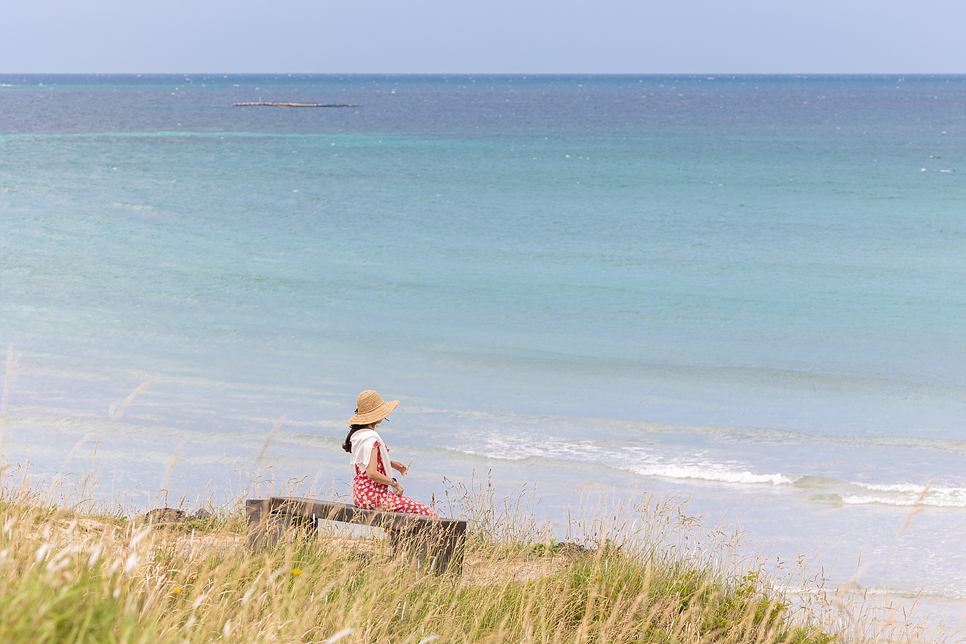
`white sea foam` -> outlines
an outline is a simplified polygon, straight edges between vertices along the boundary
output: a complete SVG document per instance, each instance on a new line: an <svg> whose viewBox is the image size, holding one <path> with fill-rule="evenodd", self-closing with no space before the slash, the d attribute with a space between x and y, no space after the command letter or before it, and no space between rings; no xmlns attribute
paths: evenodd
<svg viewBox="0 0 966 644"><path fill-rule="evenodd" d="M509 455L497 455L469 449L454 449L454 451L473 456L478 456L486 458L491 458L499 460L505 460L512 461L523 460L532 456L530 455L517 455L513 456Z"/></svg>
<svg viewBox="0 0 966 644"><path fill-rule="evenodd" d="M113 202L112 206L116 208L126 209L138 211L143 210L153 210L155 207L145 204L137 204L118 202Z"/></svg>
<svg viewBox="0 0 966 644"><path fill-rule="evenodd" d="M966 498L953 499L933 498L925 498L919 501L917 497L889 497L861 496L856 495L842 497L842 502L849 505L866 505L875 504L908 507L921 506L936 507L959 508L966 508Z"/></svg>
<svg viewBox="0 0 966 644"><path fill-rule="evenodd" d="M522 435L513 437L491 435L486 437L484 444L478 448L460 448L456 450L468 454L503 460L515 461L530 458L553 458L581 462L593 462L597 460L596 456L603 451L591 441L570 441L539 436Z"/></svg>
<svg viewBox="0 0 966 644"><path fill-rule="evenodd" d="M794 480L781 474L758 474L747 471L739 471L726 469L714 464L692 465L665 464L641 468L627 468L643 476L648 476L677 479L686 479L743 484L760 484L783 485L793 484Z"/></svg>
<svg viewBox="0 0 966 644"><path fill-rule="evenodd" d="M842 497L842 502L849 505L868 505L875 504L908 507L918 506L941 507L955 508L954 507L966 508L966 498L956 499L925 498L919 501L917 496L896 497L874 496L849 495Z"/></svg>
<svg viewBox="0 0 966 644"><path fill-rule="evenodd" d="M919 505L933 507L966 508L966 488L948 487L930 487L926 492L926 486L913 484L867 484L853 483L853 485L867 489L878 494L864 494L842 495L842 502L851 505L863 505L876 504L911 507Z"/></svg>
<svg viewBox="0 0 966 644"><path fill-rule="evenodd" d="M639 468L627 465L620 466L616 469L632 472L641 476L685 480L694 480L738 484L791 485L796 479L779 474L758 474L748 471L727 469L719 464L709 463L700 463L688 464L656 461ZM454 450L469 455L501 460L516 461L537 457L546 458L560 458L588 462L598 461L601 465L613 465L593 458L574 458L580 450L574 448L563 450L515 448L511 451L486 449L482 450L458 449ZM598 450L591 446L587 446L585 457Z"/></svg>
<svg viewBox="0 0 966 644"><path fill-rule="evenodd" d="M850 482L851 485L864 488L873 491L889 492L908 493L920 494L926 489L926 485L901 483L895 484L873 484L854 482ZM940 488L932 488L935 490Z"/></svg>
<svg viewBox="0 0 966 644"><path fill-rule="evenodd" d="M498 436L488 436L482 448L458 448L457 451L472 455L503 460L517 461L529 458L548 458L574 462L591 463L634 473L641 476L738 484L756 484L785 485L792 484L795 479L776 473L759 474L746 469L736 462L723 463L703 459L699 456L677 457L655 454L647 447L623 447L618 453L610 450L592 440L572 441L519 435L514 437Z"/></svg>

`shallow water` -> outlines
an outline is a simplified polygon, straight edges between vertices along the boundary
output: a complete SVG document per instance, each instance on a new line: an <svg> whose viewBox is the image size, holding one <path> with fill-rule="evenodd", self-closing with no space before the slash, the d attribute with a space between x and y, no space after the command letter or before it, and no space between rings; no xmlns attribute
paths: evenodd
<svg viewBox="0 0 966 644"><path fill-rule="evenodd" d="M101 490L147 507L164 486L170 499L239 493L250 477L301 478L315 489L344 491L350 478L340 443L358 391L372 387L402 403L383 433L401 460L415 459L406 491L423 500L443 492L442 477L460 481L490 470L502 490L536 480L541 514L565 529L567 509L589 495L631 489L688 496L692 511L739 525L785 560L818 548L828 584L843 584L865 563L864 583L902 596L925 592L928 605L957 624L966 595L966 252L966 77L18 76L0 76L0 342L13 346L18 365L8 391L2 453L43 476L98 467ZM255 100L358 103L359 109L237 108L231 103ZM261 462L254 462L271 428L286 416ZM147 381L157 381L122 408L122 400Z"/></svg>

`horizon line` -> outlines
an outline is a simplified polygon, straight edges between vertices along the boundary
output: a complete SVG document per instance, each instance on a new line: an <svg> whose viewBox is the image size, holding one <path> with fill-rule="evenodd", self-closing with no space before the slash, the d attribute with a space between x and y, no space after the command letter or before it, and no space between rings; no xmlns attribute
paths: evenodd
<svg viewBox="0 0 966 644"><path fill-rule="evenodd" d="M0 71L1 76L32 76L49 75L72 76L160 76L183 75L226 76L252 76L256 75L269 76L583 76L694 76L717 77L768 76L790 76L797 77L820 76L880 76L887 77L910 76L966 76L966 72L770 72L545 72L373 72L289 72L285 71L265 72L185 71L101 72L73 72L52 71L12 72Z"/></svg>

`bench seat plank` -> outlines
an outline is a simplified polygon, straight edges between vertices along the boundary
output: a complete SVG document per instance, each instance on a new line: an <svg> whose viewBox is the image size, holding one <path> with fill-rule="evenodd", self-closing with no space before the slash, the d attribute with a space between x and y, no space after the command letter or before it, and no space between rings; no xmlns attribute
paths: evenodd
<svg viewBox="0 0 966 644"><path fill-rule="evenodd" d="M301 497L270 497L270 512L291 508L294 514L305 517L381 527L392 530L412 530L426 524L457 527L457 524L462 524L465 531L465 521L407 513L392 512L361 508L351 504Z"/></svg>

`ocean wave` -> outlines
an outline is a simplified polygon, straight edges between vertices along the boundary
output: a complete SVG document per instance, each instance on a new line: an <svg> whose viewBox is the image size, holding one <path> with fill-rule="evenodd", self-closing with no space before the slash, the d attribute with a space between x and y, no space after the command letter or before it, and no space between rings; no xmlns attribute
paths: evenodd
<svg viewBox="0 0 966 644"><path fill-rule="evenodd" d="M929 486L922 484L899 483L891 484L877 484L853 482L849 481L850 485L857 486L871 491L905 493L921 494L928 489L929 494L937 493L942 494L966 494L966 488L934 486Z"/></svg>
<svg viewBox="0 0 966 644"><path fill-rule="evenodd" d="M897 448L901 450L935 450L966 455L966 440L954 438L890 435L861 435L825 433L817 430L791 429L729 425L670 424L640 420L621 420L587 416L542 415L502 411L465 410L410 404L408 410L419 413L450 416L471 422L513 423L523 427L546 427L565 428L573 435L597 437L612 435L629 435L642 440L669 435L689 435L739 443L832 446L840 445L844 449L865 449L873 447Z"/></svg>
<svg viewBox="0 0 966 644"><path fill-rule="evenodd" d="M153 206L146 204L136 204L120 202L113 202L112 207L121 209L125 209L138 211L145 210L154 210Z"/></svg>
<svg viewBox="0 0 966 644"><path fill-rule="evenodd" d="M895 484L874 484L868 483L850 482L850 484L859 487L873 491L907 493L920 494L927 489L925 485L901 483Z"/></svg>
<svg viewBox="0 0 966 644"><path fill-rule="evenodd" d="M593 465L634 473L638 476L735 484L791 485L797 480L779 473L755 473L749 466L738 461L716 461L699 454L658 454L652 446L621 446L619 450L614 450L608 441L555 439L520 434L512 437L491 435L485 438L482 445L453 447L456 451L473 456L509 461L519 461L531 458L538 458Z"/></svg>
<svg viewBox="0 0 966 644"><path fill-rule="evenodd" d="M793 484L795 480L780 474L758 474L747 471L736 471L705 465L683 465L668 464L641 468L625 468L643 476L677 479L690 479L717 482L745 484L757 484L788 485Z"/></svg>
<svg viewBox="0 0 966 644"><path fill-rule="evenodd" d="M524 460L536 455L531 454L505 455L501 455L481 452L469 449L447 448L456 452L468 455L481 457L489 459L513 461Z"/></svg>
<svg viewBox="0 0 966 644"><path fill-rule="evenodd" d="M875 504L905 507L926 506L933 507L966 508L966 499L956 501L926 498L919 501L917 497L906 497L908 498L850 495L842 496L842 503L849 505L871 505Z"/></svg>
<svg viewBox="0 0 966 644"><path fill-rule="evenodd" d="M851 505L866 505L877 504L906 507L923 506L933 507L966 508L966 488L931 487L926 492L926 486L909 484L856 484L852 484L879 494L855 494L842 496L842 502Z"/></svg>
<svg viewBox="0 0 966 644"><path fill-rule="evenodd" d="M643 467L624 465L615 468L642 476L684 480L697 480L722 483L744 484L791 485L797 480L780 474L758 474L748 471L727 469L716 463L692 463L688 464L666 462L649 464ZM490 459L510 461L519 461L531 458L560 458L573 457L575 450L567 450L567 454L550 450L517 450L512 453L502 453L492 450L477 450L462 448L447 448L460 453ZM588 458L577 461L609 467L616 467L612 464ZM587 446L587 452L596 451Z"/></svg>
<svg viewBox="0 0 966 644"><path fill-rule="evenodd" d="M514 437L493 435L486 437L482 445L457 449L465 453L490 458L513 461L523 460L531 457L557 459L578 462L597 462L602 451L601 447L588 440L569 440L523 434Z"/></svg>
<svg viewBox="0 0 966 644"><path fill-rule="evenodd" d="M819 596L824 595L828 596L837 595L860 595L864 597L878 597L893 598L903 600L909 599L918 600L928 599L942 601L960 601L966 597L966 592L926 592L922 589L906 589L887 587L872 587L863 585L856 587L829 584L824 587L777 586L775 588L788 595L804 596L808 595Z"/></svg>

